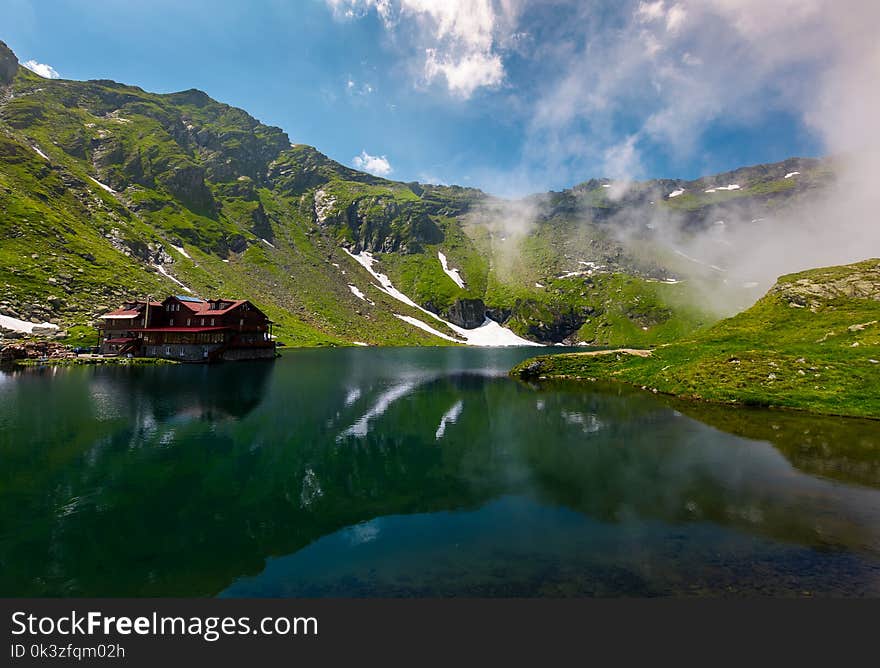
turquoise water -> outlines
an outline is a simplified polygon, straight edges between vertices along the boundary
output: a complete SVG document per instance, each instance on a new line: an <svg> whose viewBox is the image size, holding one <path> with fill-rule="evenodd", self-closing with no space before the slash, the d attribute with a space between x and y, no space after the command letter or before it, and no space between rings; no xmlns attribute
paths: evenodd
<svg viewBox="0 0 880 668"><path fill-rule="evenodd" d="M44 368L0 373L0 596L607 596L880 595L880 425L874 422L684 404L619 386L527 385L506 378L506 370L535 350L448 349L351 349L292 351L276 362L200 366Z"/></svg>

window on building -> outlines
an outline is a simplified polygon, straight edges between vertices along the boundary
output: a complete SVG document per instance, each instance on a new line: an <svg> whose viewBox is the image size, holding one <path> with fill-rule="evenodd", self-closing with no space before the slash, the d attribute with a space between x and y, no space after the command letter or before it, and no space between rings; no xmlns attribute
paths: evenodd
<svg viewBox="0 0 880 668"><path fill-rule="evenodd" d="M210 320L210 326L214 326L215 324L215 320L216 319L212 318Z"/></svg>
<svg viewBox="0 0 880 668"><path fill-rule="evenodd" d="M187 326L191 326L191 319L189 318L187 318L186 323Z"/></svg>

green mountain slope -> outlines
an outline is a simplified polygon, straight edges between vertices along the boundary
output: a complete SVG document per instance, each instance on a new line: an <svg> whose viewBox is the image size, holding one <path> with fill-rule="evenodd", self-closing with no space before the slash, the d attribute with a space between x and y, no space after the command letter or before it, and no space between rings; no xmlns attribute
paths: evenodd
<svg viewBox="0 0 880 668"><path fill-rule="evenodd" d="M473 328L492 318L525 338L547 343L651 343L670 340L714 321L721 315L697 304L687 282L673 284L681 259L660 253L649 239L620 240L620 216L643 217L650 206L678 224L697 227L721 203L761 212L777 207L828 179L823 164L799 159L692 182L654 181L634 185L619 199L607 181L590 181L563 192L508 203L468 188L393 182L341 166L308 145L292 144L286 134L196 90L160 95L110 81L46 80L18 65L14 55L0 41L0 315L60 325L73 343L87 340L94 317L128 298L188 291L203 296L245 297L256 302L276 321L279 338L290 345L392 344L417 345L449 343L396 317L418 318L446 336L457 336L443 322L393 297L351 257L367 251L395 286L423 308L460 327ZM694 190L736 177L743 187L717 197L687 194L673 200L662 195L674 187ZM440 252L464 283L462 288L441 266ZM801 171L799 179L784 179L788 171Z"/></svg>
<svg viewBox="0 0 880 668"><path fill-rule="evenodd" d="M517 366L511 373L524 378L613 379L675 395L706 400L804 409L816 412L880 418L880 260L874 259L850 265L817 269L781 277L773 288L753 307L694 336L657 348L647 357L619 351L599 355L579 354L540 357Z"/></svg>

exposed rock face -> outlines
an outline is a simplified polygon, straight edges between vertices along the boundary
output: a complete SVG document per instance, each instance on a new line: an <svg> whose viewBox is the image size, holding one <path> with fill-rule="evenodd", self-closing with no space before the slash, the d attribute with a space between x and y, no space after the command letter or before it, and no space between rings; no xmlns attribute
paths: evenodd
<svg viewBox="0 0 880 668"><path fill-rule="evenodd" d="M270 220L261 202L258 202L256 207L252 210L250 217L252 224L250 228L253 233L260 237L270 241L274 240L274 233L271 226Z"/></svg>
<svg viewBox="0 0 880 668"><path fill-rule="evenodd" d="M247 250L248 245L247 240L242 234L234 234L226 239L226 245L228 249L236 253L241 253Z"/></svg>
<svg viewBox="0 0 880 668"><path fill-rule="evenodd" d="M812 270L807 277L796 275L789 277L783 277L768 293L778 296L794 308L808 307L814 310L829 302L838 299L867 299L880 301L880 260L875 259L860 263L858 269L839 273L838 268L832 267L821 271Z"/></svg>
<svg viewBox="0 0 880 668"><path fill-rule="evenodd" d="M314 207L316 220L320 224L325 224L333 213L336 203L336 198L326 192L322 189L318 189L315 193L314 198Z"/></svg>
<svg viewBox="0 0 880 668"><path fill-rule="evenodd" d="M478 327L484 323L486 316L486 307L484 303L481 299L457 299L449 308L446 314L446 319L456 325L468 329L472 329Z"/></svg>
<svg viewBox="0 0 880 668"><path fill-rule="evenodd" d="M340 207L335 197L320 188L314 195L314 214L316 222L325 227L348 227L354 240L353 251L390 252L408 253L420 251L423 244L440 243L443 239L443 233L427 213L416 206L399 202L388 196L370 196L357 199L346 207Z"/></svg>
<svg viewBox="0 0 880 668"><path fill-rule="evenodd" d="M490 319L503 325L511 316L513 312L511 308L497 307L493 308L487 308L486 315Z"/></svg>
<svg viewBox="0 0 880 668"><path fill-rule="evenodd" d="M547 310L538 303L527 301L518 301L511 318L525 325L526 336L533 340L552 343L562 343L570 340L573 335L581 328L593 312L593 308L587 307L577 310L561 311Z"/></svg>
<svg viewBox="0 0 880 668"><path fill-rule="evenodd" d="M16 74L19 66L17 58L4 42L0 41L0 85L7 85L12 81Z"/></svg>
<svg viewBox="0 0 880 668"><path fill-rule="evenodd" d="M182 165L161 176L160 181L165 188L193 211L211 217L215 215L217 206L212 194L205 182L205 171L202 167L195 165Z"/></svg>

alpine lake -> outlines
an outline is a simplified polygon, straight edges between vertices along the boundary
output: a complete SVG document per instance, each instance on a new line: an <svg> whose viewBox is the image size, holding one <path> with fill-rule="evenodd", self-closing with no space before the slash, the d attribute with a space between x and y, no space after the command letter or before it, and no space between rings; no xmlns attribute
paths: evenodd
<svg viewBox="0 0 880 668"><path fill-rule="evenodd" d="M537 353L535 348L344 348L288 351L277 361L203 365L40 367L0 371L0 596L444 597L880 596L880 422L684 402L625 387L571 383L525 384L506 376L511 366Z"/></svg>

